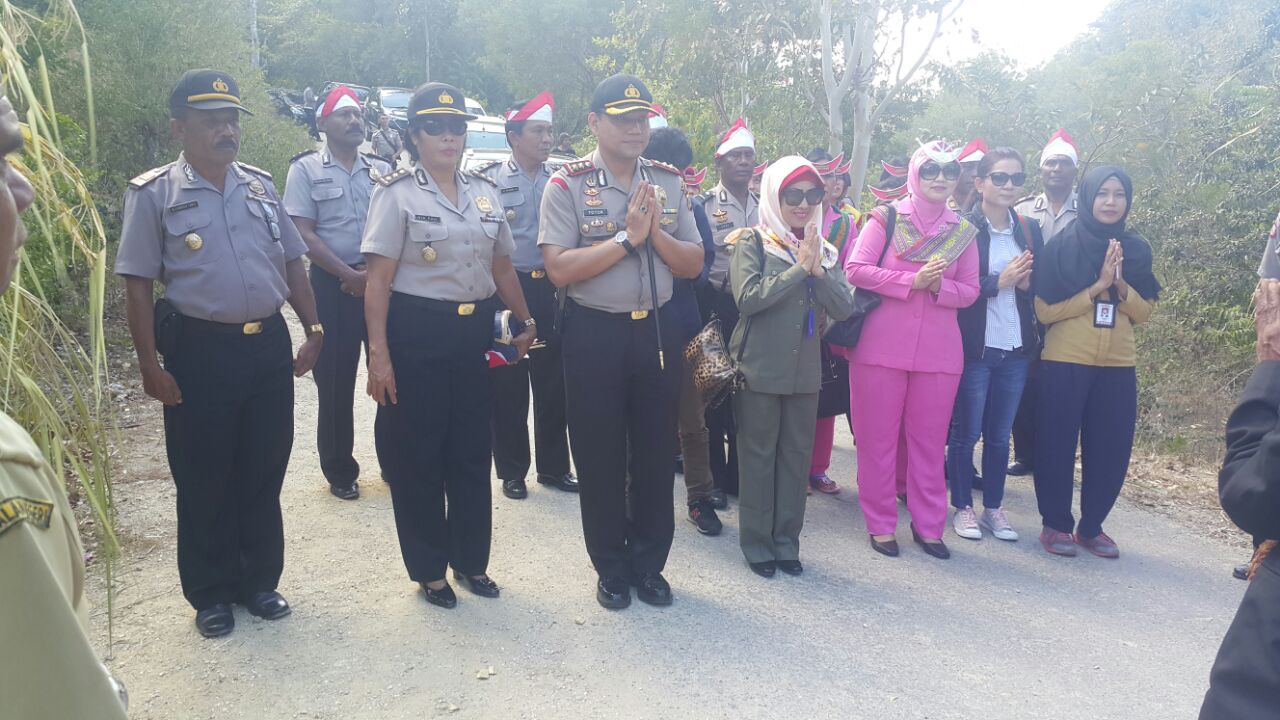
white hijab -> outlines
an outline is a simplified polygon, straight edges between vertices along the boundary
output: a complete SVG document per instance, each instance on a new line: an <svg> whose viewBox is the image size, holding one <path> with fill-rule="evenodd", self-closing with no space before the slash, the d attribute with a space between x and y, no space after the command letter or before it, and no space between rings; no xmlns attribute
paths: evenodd
<svg viewBox="0 0 1280 720"><path fill-rule="evenodd" d="M763 231L765 251L794 265L798 256L801 240L794 235L788 222L783 219L781 199L782 183L803 167L812 173L812 178L818 187L822 187L822 179L815 166L800 155L790 155L779 159L770 165L763 174L759 209L760 222L757 227ZM836 248L824 239L822 243L822 267L831 269L837 262L839 253ZM824 206L820 203L814 207L814 213L810 222L820 225Z"/></svg>

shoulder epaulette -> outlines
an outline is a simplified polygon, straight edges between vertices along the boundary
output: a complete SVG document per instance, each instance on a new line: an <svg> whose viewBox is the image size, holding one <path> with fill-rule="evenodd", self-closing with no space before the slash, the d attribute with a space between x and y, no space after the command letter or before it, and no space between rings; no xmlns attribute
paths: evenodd
<svg viewBox="0 0 1280 720"><path fill-rule="evenodd" d="M289 163L292 164L305 157L313 154L317 154L319 150L313 149L301 152L290 158Z"/></svg>
<svg viewBox="0 0 1280 720"><path fill-rule="evenodd" d="M590 160L585 159L581 159L565 163L561 168L567 176L572 177L583 175L587 173L592 172L596 169L594 165Z"/></svg>
<svg viewBox="0 0 1280 720"><path fill-rule="evenodd" d="M1026 202L1035 200L1038 196L1036 194L1032 194L1021 198L1015 201L1014 206L1019 205Z"/></svg>
<svg viewBox="0 0 1280 720"><path fill-rule="evenodd" d="M467 173L475 178L483 181L495 187L498 185L497 181L487 175L483 172L484 166L480 166L472 169ZM497 163L501 161L493 161Z"/></svg>
<svg viewBox="0 0 1280 720"><path fill-rule="evenodd" d="M238 166L245 170L262 176L269 180L273 179L271 173L265 170L243 162L237 161Z"/></svg>
<svg viewBox="0 0 1280 720"><path fill-rule="evenodd" d="M388 159L382 156L375 153L362 151L359 153L368 160L376 160L380 161L384 163L389 163Z"/></svg>
<svg viewBox="0 0 1280 720"><path fill-rule="evenodd" d="M475 167L470 171L472 174L485 173L502 164L503 160L491 160Z"/></svg>
<svg viewBox="0 0 1280 720"><path fill-rule="evenodd" d="M129 181L129 187L136 189L141 189L168 172L172 166L173 162L165 165L149 170L135 177Z"/></svg>
<svg viewBox="0 0 1280 720"><path fill-rule="evenodd" d="M683 177L683 172L675 167L669 164L663 162L650 160L649 163L652 167L662 169L673 174Z"/></svg>
<svg viewBox="0 0 1280 720"><path fill-rule="evenodd" d="M733 230L726 236L724 241L726 245L734 246L741 240L755 231L750 227L741 227Z"/></svg>
<svg viewBox="0 0 1280 720"><path fill-rule="evenodd" d="M708 191L697 194L696 197L704 201L704 202L709 200L713 198L715 194L714 191Z"/></svg>
<svg viewBox="0 0 1280 720"><path fill-rule="evenodd" d="M375 181L384 187L389 187L396 182L410 176L412 172L407 166L389 174L380 176Z"/></svg>

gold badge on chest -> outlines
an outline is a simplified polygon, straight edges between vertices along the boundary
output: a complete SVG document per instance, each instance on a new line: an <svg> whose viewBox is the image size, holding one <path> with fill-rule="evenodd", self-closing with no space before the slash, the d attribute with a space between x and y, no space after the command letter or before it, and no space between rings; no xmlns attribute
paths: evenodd
<svg viewBox="0 0 1280 720"><path fill-rule="evenodd" d="M493 208L493 205L488 197L483 195L476 198L475 200L477 208L483 212L491 212Z"/></svg>
<svg viewBox="0 0 1280 720"><path fill-rule="evenodd" d="M505 216L508 221L514 221L517 217L515 209L507 209L505 212Z"/></svg>
<svg viewBox="0 0 1280 720"><path fill-rule="evenodd" d="M422 257L425 262L430 263L434 263L438 257L438 252L428 243L422 250Z"/></svg>
<svg viewBox="0 0 1280 720"><path fill-rule="evenodd" d="M588 197L584 202L584 204L590 207L598 207L604 204L604 201L599 199L598 197Z"/></svg>
<svg viewBox="0 0 1280 720"><path fill-rule="evenodd" d="M727 218L728 213L727 210L720 209L713 213L712 214L713 218L718 222L724 222Z"/></svg>
<svg viewBox="0 0 1280 720"><path fill-rule="evenodd" d="M661 185L654 185L655 199L660 206L665 206L668 198L666 191Z"/></svg>
<svg viewBox="0 0 1280 720"><path fill-rule="evenodd" d="M249 189L256 195L265 195L265 185L258 179L253 177L248 184Z"/></svg>
<svg viewBox="0 0 1280 720"><path fill-rule="evenodd" d="M188 233L184 239L185 243L189 250L194 251L200 250L204 244L202 237L196 233Z"/></svg>

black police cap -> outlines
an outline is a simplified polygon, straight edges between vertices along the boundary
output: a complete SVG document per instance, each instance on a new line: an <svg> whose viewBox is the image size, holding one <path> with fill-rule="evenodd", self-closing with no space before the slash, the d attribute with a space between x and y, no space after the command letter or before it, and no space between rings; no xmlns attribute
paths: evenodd
<svg viewBox="0 0 1280 720"><path fill-rule="evenodd" d="M409 119L454 116L460 116L468 120L477 117L467 112L463 93L456 87L445 83L431 82L419 86L414 92L409 102L408 113Z"/></svg>
<svg viewBox="0 0 1280 720"><path fill-rule="evenodd" d="M644 110L650 113L655 113L652 96L646 85L636 76L628 74L616 74L599 83L594 93L591 106L592 112L618 115L637 110Z"/></svg>
<svg viewBox="0 0 1280 720"><path fill-rule="evenodd" d="M206 110L233 108L248 114L253 114L242 104L239 88L235 80L227 73L211 69L193 69L185 72L177 82L170 95L169 105L171 113L183 108Z"/></svg>

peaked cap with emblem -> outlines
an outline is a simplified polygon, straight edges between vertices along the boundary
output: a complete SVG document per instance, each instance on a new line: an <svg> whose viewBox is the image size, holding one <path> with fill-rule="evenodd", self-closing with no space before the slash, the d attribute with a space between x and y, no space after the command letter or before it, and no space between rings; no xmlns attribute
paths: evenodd
<svg viewBox="0 0 1280 720"><path fill-rule="evenodd" d="M408 112L410 119L455 116L470 120L476 117L466 111L464 95L459 89L446 83L432 82L419 86L414 92L409 103Z"/></svg>
<svg viewBox="0 0 1280 720"><path fill-rule="evenodd" d="M595 90L591 105L592 112L614 115L619 115L642 109L652 115L657 113L652 96L646 85L636 76L628 74L615 74L601 82Z"/></svg>
<svg viewBox="0 0 1280 720"><path fill-rule="evenodd" d="M201 110L212 110L232 108L248 114L253 114L242 104L238 83L228 74L214 69L192 69L184 73L179 79L171 92L169 106L171 114L176 114L179 109L186 108Z"/></svg>

